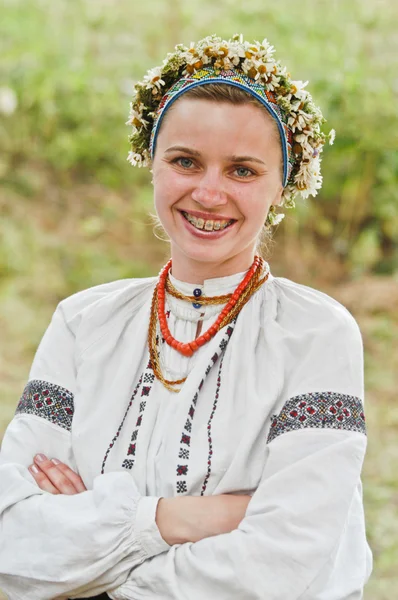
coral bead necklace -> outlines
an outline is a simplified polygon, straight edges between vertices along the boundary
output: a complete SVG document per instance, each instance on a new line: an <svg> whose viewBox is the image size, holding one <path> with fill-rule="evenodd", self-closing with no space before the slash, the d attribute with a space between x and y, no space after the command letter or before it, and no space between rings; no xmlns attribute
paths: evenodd
<svg viewBox="0 0 398 600"><path fill-rule="evenodd" d="M160 272L158 282L154 290L151 307L148 342L150 357L155 376L169 389L175 392L179 391L172 387L184 382L186 378L175 381L166 380L161 373L156 345L156 316L159 323L161 333L166 343L184 356L189 357L202 346L213 338L219 330L234 319L253 294L268 278L269 272L260 280L264 265L262 257L256 256L245 277L232 294L228 295L201 299L201 304L217 304L224 303L229 298L227 303L212 326L200 336L191 342L185 343L177 341L170 333L165 312L165 297L166 291L174 296L192 301L193 297L181 295L172 285L168 277L172 264L171 258Z"/></svg>

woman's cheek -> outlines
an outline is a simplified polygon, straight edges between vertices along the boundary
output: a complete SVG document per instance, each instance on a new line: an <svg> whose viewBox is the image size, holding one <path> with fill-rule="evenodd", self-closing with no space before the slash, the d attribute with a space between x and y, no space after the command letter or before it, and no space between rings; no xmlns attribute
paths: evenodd
<svg viewBox="0 0 398 600"><path fill-rule="evenodd" d="M171 170L163 174L157 184L157 190L160 194L160 195L171 199L175 201L182 197L189 192L190 187L192 187L191 179L176 172Z"/></svg>

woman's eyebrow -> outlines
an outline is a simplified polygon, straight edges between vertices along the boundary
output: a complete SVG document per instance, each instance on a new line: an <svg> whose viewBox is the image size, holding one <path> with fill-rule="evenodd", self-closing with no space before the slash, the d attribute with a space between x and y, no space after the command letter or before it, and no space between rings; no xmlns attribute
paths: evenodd
<svg viewBox="0 0 398 600"><path fill-rule="evenodd" d="M240 156L233 155L226 157L228 161L235 163L246 162L250 161L251 162L256 162L265 165L265 162L257 158L250 156ZM182 146L173 146L164 151L166 153L174 151L182 151L195 156L199 157L201 152Z"/></svg>
<svg viewBox="0 0 398 600"><path fill-rule="evenodd" d="M174 151L182 151L190 154L194 156L200 156L200 152L197 151L183 146L173 146L165 150L165 154L166 153Z"/></svg>
<svg viewBox="0 0 398 600"><path fill-rule="evenodd" d="M265 162L257 158L250 156L238 156L235 155L227 157L227 161L228 160L232 162L248 162L248 161L252 162L256 162L261 164L263 165L267 164Z"/></svg>

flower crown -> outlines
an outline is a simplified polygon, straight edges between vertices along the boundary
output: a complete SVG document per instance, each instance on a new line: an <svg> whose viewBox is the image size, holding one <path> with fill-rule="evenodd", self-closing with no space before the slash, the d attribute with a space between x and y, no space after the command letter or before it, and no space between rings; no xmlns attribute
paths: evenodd
<svg viewBox="0 0 398 600"><path fill-rule="evenodd" d="M321 153L326 140L333 144L335 136L333 128L327 136L320 129L325 120L320 110L314 103L310 94L305 88L308 82L293 81L285 68L273 58L274 48L266 41L251 43L243 40L243 36L238 34L227 41L213 35L191 44L189 48L181 44L177 45L174 52L168 54L162 65L149 70L142 81L135 84L128 123L133 129L129 139L131 146L127 159L133 166L150 166L156 133L164 110L171 95L181 94L181 87L189 88L193 79L207 79L203 83L231 79L242 82L243 86L268 107L270 112L278 122L284 147L285 178L281 206L292 209L295 205L295 197L299 194L304 198L315 196L322 185L322 177L320 171ZM276 214L272 205L267 218L270 225L277 225L284 217L283 213Z"/></svg>

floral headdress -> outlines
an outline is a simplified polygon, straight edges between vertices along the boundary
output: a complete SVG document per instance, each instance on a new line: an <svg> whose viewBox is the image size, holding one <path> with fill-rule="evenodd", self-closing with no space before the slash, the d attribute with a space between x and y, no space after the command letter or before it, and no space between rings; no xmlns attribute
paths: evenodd
<svg viewBox="0 0 398 600"><path fill-rule="evenodd" d="M274 49L265 38L261 43L244 41L242 35L237 34L227 41L213 35L191 44L189 48L181 44L176 46L174 53L169 53L161 66L149 70L142 81L135 85L133 98L130 104L129 124L134 128L129 138L132 147L127 159L134 166L150 166L161 121L166 110L181 94L195 86L211 83L225 83L239 87L257 98L267 109L278 125L282 145L284 168L284 188L280 205L293 209L297 193L306 198L310 195L315 196L322 185L322 177L320 171L321 153L326 140L333 144L335 133L332 129L327 137L320 129L325 120L320 110L314 103L310 94L305 88L308 82L292 81L286 68L273 59ZM272 205L266 221L271 225L277 225L284 217L283 213L276 214Z"/></svg>

